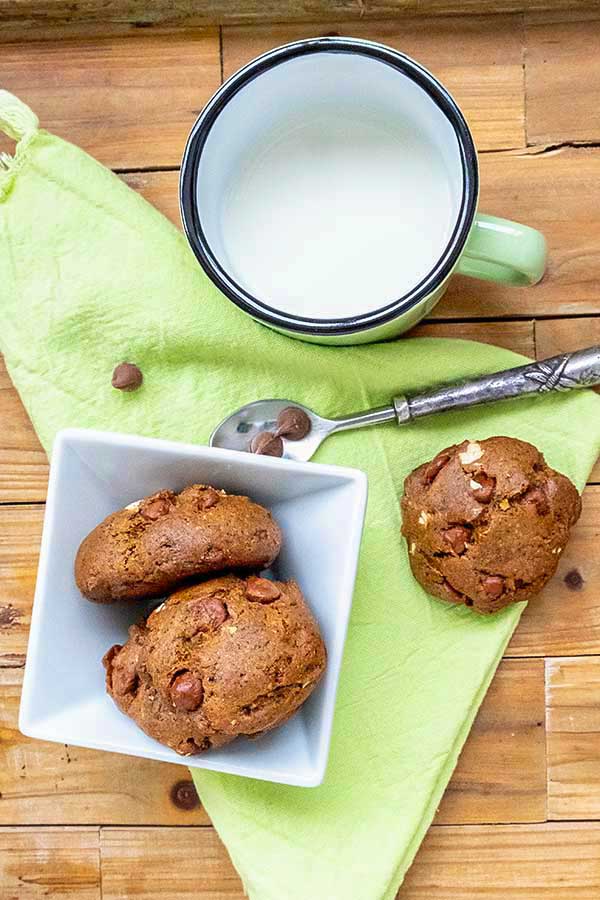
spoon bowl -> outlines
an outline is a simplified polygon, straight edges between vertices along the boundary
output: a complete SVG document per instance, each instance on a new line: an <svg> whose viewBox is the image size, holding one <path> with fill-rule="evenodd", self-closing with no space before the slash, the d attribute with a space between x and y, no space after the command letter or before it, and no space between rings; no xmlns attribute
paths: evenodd
<svg viewBox="0 0 600 900"><path fill-rule="evenodd" d="M260 432L277 430L277 418L281 411L290 406L300 409L307 414L311 422L311 429L303 439L294 441L283 438L284 451L283 458L299 461L307 461L312 457L321 443L335 430L339 423L335 420L322 417L307 407L299 403L284 399L267 399L249 403L224 419L214 430L209 441L211 447L250 452L249 447L251 440Z"/></svg>

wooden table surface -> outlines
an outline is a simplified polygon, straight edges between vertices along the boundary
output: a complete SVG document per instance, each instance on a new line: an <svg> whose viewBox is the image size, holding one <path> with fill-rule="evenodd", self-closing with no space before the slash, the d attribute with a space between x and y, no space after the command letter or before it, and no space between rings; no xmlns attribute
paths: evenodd
<svg viewBox="0 0 600 900"><path fill-rule="evenodd" d="M528 222L546 233L550 246L549 273L533 290L508 288L457 279L420 333L464 337L499 344L537 358L600 341L600 13L535 13L374 21L172 30L118 26L109 34L85 33L23 41L13 34L0 47L0 84L31 104L46 127L79 144L113 169L178 225L177 171L187 133L201 107L223 78L259 52L292 39L332 32L380 40L417 57L447 84L467 114L480 150L483 210ZM600 466L585 491L583 514L554 580L526 612L494 680L431 829L398 896L404 900L599 900L600 880ZM195 793L185 768L30 740L18 733L17 716L46 490L47 462L23 408L0 362L0 899L42 898L168 900L242 900L242 886Z"/></svg>

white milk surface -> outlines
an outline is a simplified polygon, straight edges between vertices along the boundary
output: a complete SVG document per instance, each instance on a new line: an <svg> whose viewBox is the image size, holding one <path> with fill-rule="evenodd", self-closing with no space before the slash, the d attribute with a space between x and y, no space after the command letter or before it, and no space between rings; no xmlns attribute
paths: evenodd
<svg viewBox="0 0 600 900"><path fill-rule="evenodd" d="M456 220L459 197L439 148L433 145L409 123L384 121L376 117L336 117L328 110L299 125L290 123L268 133L246 150L222 200L220 226L227 266L236 281L259 300L285 312L319 319L347 317L376 310L404 295L430 271L444 251Z"/></svg>

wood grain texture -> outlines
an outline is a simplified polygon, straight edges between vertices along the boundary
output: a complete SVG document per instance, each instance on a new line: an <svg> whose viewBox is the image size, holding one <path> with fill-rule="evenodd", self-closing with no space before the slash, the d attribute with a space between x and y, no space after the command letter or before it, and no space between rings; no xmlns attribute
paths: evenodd
<svg viewBox="0 0 600 900"><path fill-rule="evenodd" d="M481 14L480 0L345 0L307 0L300 4L291 0L179 0L176 4L168 0L88 0L3 0L3 16L0 20L0 36L15 32L29 34L45 33L65 27L119 29L128 25L140 27L161 24L184 27L206 24L317 21L335 17L358 21L376 18L394 18L406 15L446 15ZM593 6L594 0L487 0L485 7L487 13L509 13L530 9L544 10L583 9Z"/></svg>
<svg viewBox="0 0 600 900"><path fill-rule="evenodd" d="M44 509L40 506L22 506L16 507L0 506L0 668L24 665L35 584Z"/></svg>
<svg viewBox="0 0 600 900"><path fill-rule="evenodd" d="M241 883L220 840L212 828L168 829L123 829L103 828L100 834L103 900L227 900L245 900Z"/></svg>
<svg viewBox="0 0 600 900"><path fill-rule="evenodd" d="M538 359L580 349L594 345L600 346L600 317L577 317L579 318L551 319L537 321L535 327L535 340ZM600 483L600 458L593 469L589 479L590 483ZM600 394L600 387L595 387L595 391Z"/></svg>
<svg viewBox="0 0 600 900"><path fill-rule="evenodd" d="M593 345L600 345L600 316L596 317L585 317L551 320L541 320L536 322L535 333L538 358L546 357L580 349Z"/></svg>
<svg viewBox="0 0 600 900"><path fill-rule="evenodd" d="M451 91L461 106L472 129L477 146L482 150L513 148L525 146L524 115L524 88L522 58L522 25L520 16L503 16L491 17L479 16L462 19L458 29L455 19L400 18L392 22L361 22L346 24L330 20L319 27L312 24L223 29L223 54L224 76L228 75L262 52L290 41L326 33L365 38L385 43L415 57L434 73Z"/></svg>
<svg viewBox="0 0 600 900"><path fill-rule="evenodd" d="M80 146L108 166L115 168L136 168L179 164L188 134L201 108L220 83L220 59L218 30L213 29L183 34L139 34L133 37L58 40L5 44L0 53L0 85L18 96L35 110L43 127Z"/></svg>
<svg viewBox="0 0 600 900"><path fill-rule="evenodd" d="M597 900L600 890L600 825L593 823L547 823L538 825L485 826L436 828L430 830L398 894L398 900L502 900Z"/></svg>
<svg viewBox="0 0 600 900"><path fill-rule="evenodd" d="M530 601L506 652L506 656L533 656L591 655L600 653L600 556L598 552L598 537L600 533L600 487L591 485L584 491L582 516L572 532L570 541L561 557L556 575L538 597Z"/></svg>
<svg viewBox="0 0 600 900"><path fill-rule="evenodd" d="M61 824L128 824L195 825L208 823L208 819L200 804L186 767L46 742L27 738L18 731L18 710L22 681L22 669L0 669L0 825ZM99 678L104 677L99 660Z"/></svg>
<svg viewBox="0 0 600 900"><path fill-rule="evenodd" d="M101 900L100 877L99 839L99 828L41 828L37 829L21 828L0 828L0 900L86 900Z"/></svg>
<svg viewBox="0 0 600 900"><path fill-rule="evenodd" d="M538 359L580 349L594 345L600 346L600 317L581 317L575 318L540 320L535 323L535 342ZM589 478L590 483L600 483L600 460L598 460ZM596 392L600 392L600 388L595 388Z"/></svg>
<svg viewBox="0 0 600 900"><path fill-rule="evenodd" d="M531 144L553 144L563 142L600 141L600 119L595 112L600 85L600 12L596 3L595 10L579 19L574 15L553 17L549 15L530 14L525 16L526 80L527 102L527 137Z"/></svg>
<svg viewBox="0 0 600 900"><path fill-rule="evenodd" d="M596 900L600 889L600 823L546 823L536 825L437 827L431 828L398 895L398 900L505 900ZM242 886L221 843L211 829L123 829L103 828L100 835L103 900L212 900L244 900Z"/></svg>
<svg viewBox="0 0 600 900"><path fill-rule="evenodd" d="M459 276L452 279L448 290L433 313L436 318L467 317L544 316L598 313L598 283L600 279L600 218L597 214L597 193L600 180L600 149L565 149L544 153L533 152L480 155L481 211L528 224L542 231L548 241L548 267L543 280L534 287L517 288L482 282Z"/></svg>
<svg viewBox="0 0 600 900"><path fill-rule="evenodd" d="M46 456L36 436L28 416L7 373L2 356L0 357L0 502L45 500L48 469Z"/></svg>
<svg viewBox="0 0 600 900"><path fill-rule="evenodd" d="M546 820L546 766L544 661L540 659L527 660L505 660L497 670L444 796L435 820L436 824L524 822L537 822Z"/></svg>
<svg viewBox="0 0 600 900"><path fill-rule="evenodd" d="M547 707L548 787L548 816L553 819L600 819L600 657L551 659L546 661Z"/></svg>

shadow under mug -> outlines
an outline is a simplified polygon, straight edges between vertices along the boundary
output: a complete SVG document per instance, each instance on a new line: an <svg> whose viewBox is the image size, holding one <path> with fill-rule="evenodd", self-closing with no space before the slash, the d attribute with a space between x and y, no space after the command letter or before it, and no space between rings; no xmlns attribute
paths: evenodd
<svg viewBox="0 0 600 900"><path fill-rule="evenodd" d="M546 246L543 236L532 228L478 212L478 162L472 135L453 97L426 69L401 53L382 45L357 39L328 37L293 42L259 56L227 80L204 108L188 138L179 181L181 213L186 235L202 267L221 292L256 320L290 336L307 341L330 344L358 344L390 338L409 329L430 312L442 296L453 273L514 285L535 284L545 272ZM246 182L259 171L261 180L250 190Z"/></svg>

